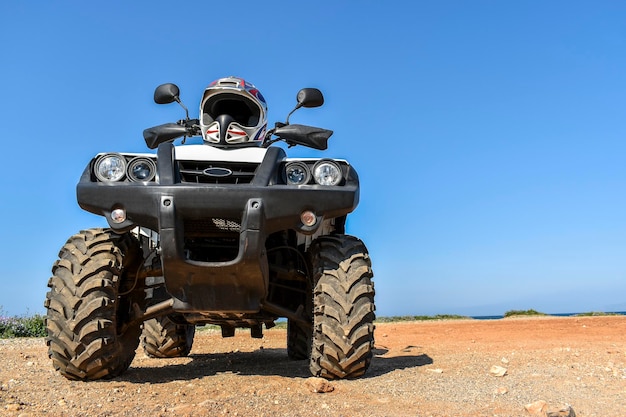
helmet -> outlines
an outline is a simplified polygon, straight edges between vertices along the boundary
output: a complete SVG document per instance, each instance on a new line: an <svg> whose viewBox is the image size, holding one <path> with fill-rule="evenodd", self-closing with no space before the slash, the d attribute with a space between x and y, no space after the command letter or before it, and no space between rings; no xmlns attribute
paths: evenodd
<svg viewBox="0 0 626 417"><path fill-rule="evenodd" d="M241 78L231 76L213 81L205 90L200 105L200 124L203 140L209 144L219 147L233 147L260 146L264 139L267 123L267 106L264 98L255 86Z"/></svg>

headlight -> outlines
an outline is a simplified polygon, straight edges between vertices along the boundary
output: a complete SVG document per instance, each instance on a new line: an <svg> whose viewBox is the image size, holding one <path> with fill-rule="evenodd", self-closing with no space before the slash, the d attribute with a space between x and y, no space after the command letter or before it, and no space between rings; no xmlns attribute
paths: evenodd
<svg viewBox="0 0 626 417"><path fill-rule="evenodd" d="M128 166L127 173L129 179L133 181L140 182L146 182L150 181L155 177L156 171L156 165L154 161L148 158L143 157L139 157L131 160Z"/></svg>
<svg viewBox="0 0 626 417"><path fill-rule="evenodd" d="M341 169L338 164L332 161L327 160L323 160L318 162L313 169L313 176L316 182L321 185L330 186L338 185L342 179L342 173Z"/></svg>
<svg viewBox="0 0 626 417"><path fill-rule="evenodd" d="M311 176L309 169L305 163L301 162L293 162L295 163L290 163L286 166L285 173L287 184L294 185L308 184Z"/></svg>
<svg viewBox="0 0 626 417"><path fill-rule="evenodd" d="M96 176L100 181L109 182L119 181L124 177L126 170L126 160L121 154L105 154L98 158L95 164L94 171Z"/></svg>

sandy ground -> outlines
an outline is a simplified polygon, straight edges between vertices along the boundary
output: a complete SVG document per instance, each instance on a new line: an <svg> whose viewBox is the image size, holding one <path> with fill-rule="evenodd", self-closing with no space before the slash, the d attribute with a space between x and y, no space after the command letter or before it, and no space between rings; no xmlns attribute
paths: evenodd
<svg viewBox="0 0 626 417"><path fill-rule="evenodd" d="M285 329L266 330L264 339L251 339L246 331L238 332L234 338L224 339L216 332L198 331L190 357L175 359L150 359L140 349L129 370L117 379L84 383L68 381L52 369L43 339L0 340L0 415L5 416L273 416L530 416L525 406L536 401L546 401L545 412L557 411L569 404L577 416L626 416L626 317L520 318L482 321L473 320L377 324L375 357L367 374L361 379L329 382L331 392L317 393L305 361L287 360ZM495 365L506 370L505 376L495 376L490 371Z"/></svg>

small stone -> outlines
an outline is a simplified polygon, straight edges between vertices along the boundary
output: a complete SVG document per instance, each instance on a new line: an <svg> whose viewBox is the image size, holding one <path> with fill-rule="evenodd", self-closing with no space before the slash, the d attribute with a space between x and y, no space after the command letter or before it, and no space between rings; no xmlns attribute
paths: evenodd
<svg viewBox="0 0 626 417"><path fill-rule="evenodd" d="M565 405L557 409L552 409L547 412L547 417L576 417L576 415L572 407L568 404Z"/></svg>
<svg viewBox="0 0 626 417"><path fill-rule="evenodd" d="M538 400L525 406L526 411L532 416L543 417L546 415L547 404L546 401L540 400Z"/></svg>
<svg viewBox="0 0 626 417"><path fill-rule="evenodd" d="M435 373L443 374L442 373L444 372L443 369L437 368L433 369L428 369L428 371Z"/></svg>
<svg viewBox="0 0 626 417"><path fill-rule="evenodd" d="M509 362L509 360L508 359L503 357L501 360L502 363L504 364L508 364Z"/></svg>
<svg viewBox="0 0 626 417"><path fill-rule="evenodd" d="M312 392L317 393L325 393L334 391L334 386L325 379L317 377L310 377L305 381L306 385L310 388Z"/></svg>
<svg viewBox="0 0 626 417"><path fill-rule="evenodd" d="M492 366L489 372L492 376L501 377L505 376L507 372L507 369L503 367L495 365L493 366Z"/></svg>
<svg viewBox="0 0 626 417"><path fill-rule="evenodd" d="M9 404L5 407L8 411L12 411L15 412L21 410L21 405L19 404Z"/></svg>
<svg viewBox="0 0 626 417"><path fill-rule="evenodd" d="M505 387L500 387L495 390L495 393L499 395L503 395L508 393L508 389Z"/></svg>

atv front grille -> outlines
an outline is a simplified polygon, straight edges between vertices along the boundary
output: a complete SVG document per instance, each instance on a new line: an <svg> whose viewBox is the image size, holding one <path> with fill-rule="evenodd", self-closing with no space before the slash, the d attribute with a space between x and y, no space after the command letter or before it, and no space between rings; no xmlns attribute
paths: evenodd
<svg viewBox="0 0 626 417"><path fill-rule="evenodd" d="M183 245L186 259L202 262L226 262L231 261L236 258L239 251L239 233L241 228L240 221L232 219L216 218L209 218L198 220L184 220L184 240Z"/></svg>
<svg viewBox="0 0 626 417"><path fill-rule="evenodd" d="M193 161L178 161L178 167L182 184L183 183L214 184L249 184L254 177L258 164L254 163L236 162L215 162Z"/></svg>
<svg viewBox="0 0 626 417"><path fill-rule="evenodd" d="M227 233L239 233L241 228L240 221L235 219L213 218L206 218L208 219L190 220L185 220L184 224L185 236L192 237L221 235Z"/></svg>

